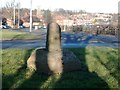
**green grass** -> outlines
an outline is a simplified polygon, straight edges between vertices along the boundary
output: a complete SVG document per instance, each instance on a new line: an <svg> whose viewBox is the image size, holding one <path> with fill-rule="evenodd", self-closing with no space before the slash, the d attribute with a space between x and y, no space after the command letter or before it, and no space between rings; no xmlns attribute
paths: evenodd
<svg viewBox="0 0 120 90"><path fill-rule="evenodd" d="M18 39L31 39L40 38L40 36L35 36L29 33L21 32L11 30L7 30L3 29L1 31L0 29L0 33L1 37L0 38L5 39L13 39L11 40Z"/></svg>
<svg viewBox="0 0 120 90"><path fill-rule="evenodd" d="M3 88L107 88L105 89L113 88L117 88L118 86L118 80L120 80L119 75L118 64L118 49L109 48L101 47L86 47L88 48L84 48L70 49L69 50L73 51L77 57L81 60L81 71L80 71L65 73L58 75L53 75L49 76L44 74L39 74L34 71L31 71L26 68L26 63L31 53L34 49L3 49L2 56L2 70Z"/></svg>

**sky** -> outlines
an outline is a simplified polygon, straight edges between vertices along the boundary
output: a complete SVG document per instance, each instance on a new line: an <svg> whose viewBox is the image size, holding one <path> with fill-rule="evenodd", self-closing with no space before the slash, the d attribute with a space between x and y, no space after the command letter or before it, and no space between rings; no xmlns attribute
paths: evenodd
<svg viewBox="0 0 120 90"><path fill-rule="evenodd" d="M32 8L35 9L35 8L37 9L38 7L42 9L47 9L54 10L56 8L61 8L69 10L84 10L88 12L94 12L109 13L118 13L118 3L120 0L32 0ZM21 5L21 8L30 8L30 0L16 0L16 2L20 1ZM1 4L0 2L1 5L0 6L3 6L7 3L5 2L10 2L14 0L0 0Z"/></svg>

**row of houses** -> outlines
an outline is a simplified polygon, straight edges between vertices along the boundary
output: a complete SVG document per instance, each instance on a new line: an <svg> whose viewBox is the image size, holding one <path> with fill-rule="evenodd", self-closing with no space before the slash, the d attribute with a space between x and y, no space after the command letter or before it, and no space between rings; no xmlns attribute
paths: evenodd
<svg viewBox="0 0 120 90"><path fill-rule="evenodd" d="M69 25L67 26L76 25L90 25L105 24L109 24L112 17L112 15L106 14L78 14L76 15L72 15L67 17L63 16L60 17L60 16L56 18L56 22L60 24L61 25Z"/></svg>
<svg viewBox="0 0 120 90"><path fill-rule="evenodd" d="M82 14L66 15L67 16L60 14L62 15L54 15L54 13L52 13L53 17L52 15L52 20L53 18L55 22L56 21L59 25L63 26L66 25L64 26L69 26L84 25L96 25L101 24L99 25L105 24L103 25L107 24L110 24L110 21L113 15L108 13L107 14L105 13L100 14L102 13L86 13ZM45 19L42 14L40 15L34 15L33 18L33 26L46 26L47 24L45 21ZM29 20L30 16L28 15L29 16L21 17L21 19L24 23L22 24L26 27L29 27L30 25ZM7 22L9 26L13 27L13 20L11 19L7 19Z"/></svg>

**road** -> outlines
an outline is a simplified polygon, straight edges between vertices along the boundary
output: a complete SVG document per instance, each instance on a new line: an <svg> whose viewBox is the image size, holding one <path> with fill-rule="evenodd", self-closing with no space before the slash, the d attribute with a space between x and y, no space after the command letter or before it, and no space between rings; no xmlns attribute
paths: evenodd
<svg viewBox="0 0 120 90"><path fill-rule="evenodd" d="M96 35L98 36L96 36L91 34L79 33L73 33L63 32L61 33L62 47L65 48L77 48L81 47L94 46L98 46L111 47L115 48L118 47L118 43L120 43L120 41L118 41L118 39L114 36ZM40 35L44 38L32 40L6 40L0 41L0 44L2 44L2 49L11 48L37 48L42 47L44 48L46 44L46 30L40 31L36 31L38 30L34 31L31 33L35 35ZM28 32L27 30L26 32ZM21 31L22 33L22 30Z"/></svg>

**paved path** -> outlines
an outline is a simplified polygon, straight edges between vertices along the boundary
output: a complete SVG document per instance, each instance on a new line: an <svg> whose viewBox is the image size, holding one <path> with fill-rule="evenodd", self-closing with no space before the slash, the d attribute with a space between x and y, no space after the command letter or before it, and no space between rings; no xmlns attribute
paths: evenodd
<svg viewBox="0 0 120 90"><path fill-rule="evenodd" d="M117 39L117 38L113 36L109 36L99 35L98 36L92 35L89 34L89 35L82 33L78 33L74 34L70 33L66 33L62 32L61 36L62 35L61 39L62 41L62 47L65 48L77 48L81 47L94 46L98 46L113 47L118 47L118 43L120 43ZM46 41L46 31L44 32L39 33L39 30L38 32L36 31L32 33L35 35L41 35L45 37L41 39L31 40L6 40L0 41L0 44L2 44L2 49L11 48L34 48L41 47L45 47Z"/></svg>

